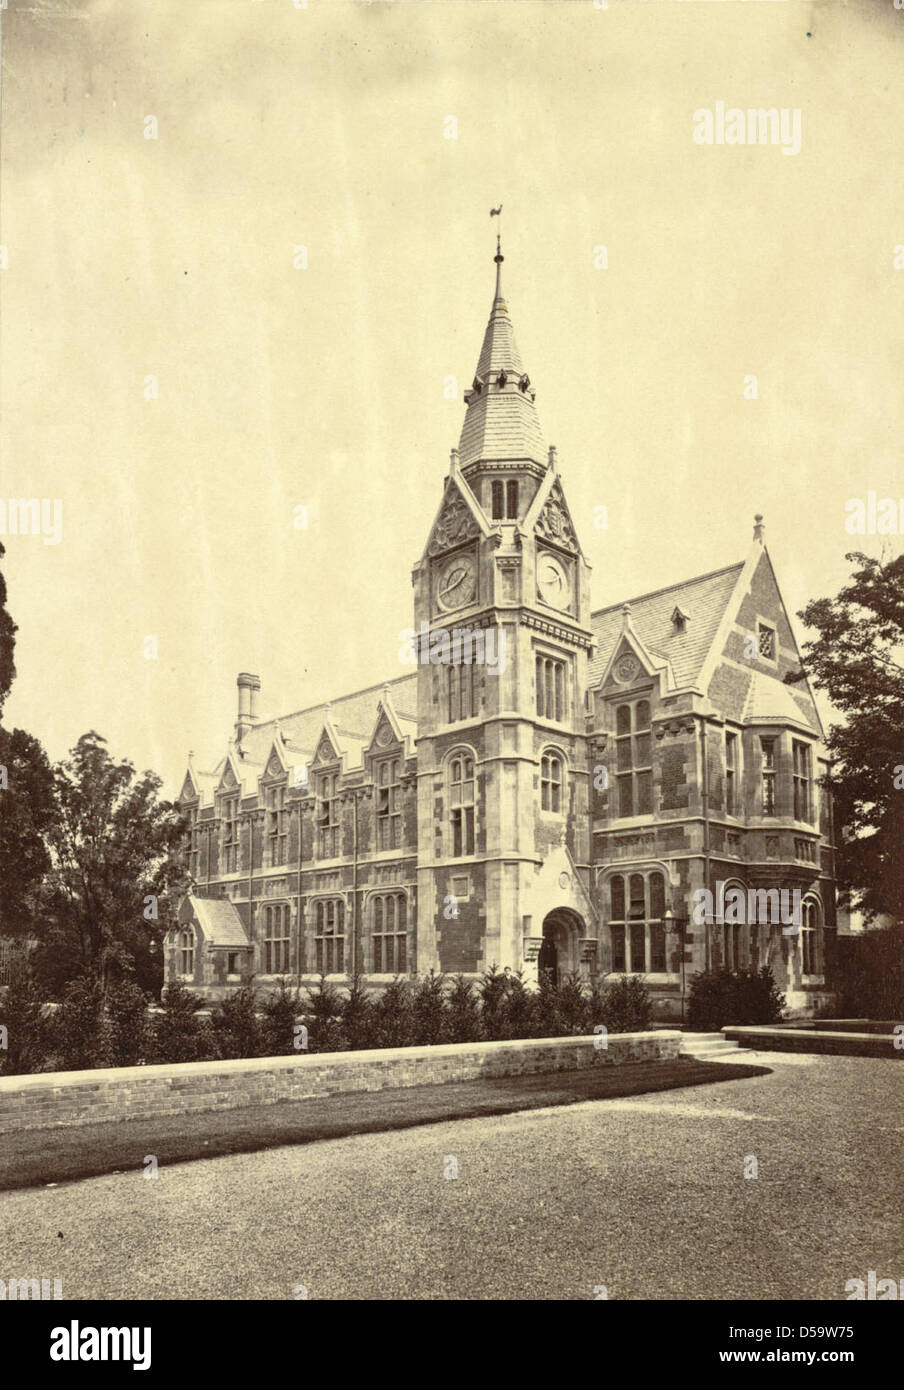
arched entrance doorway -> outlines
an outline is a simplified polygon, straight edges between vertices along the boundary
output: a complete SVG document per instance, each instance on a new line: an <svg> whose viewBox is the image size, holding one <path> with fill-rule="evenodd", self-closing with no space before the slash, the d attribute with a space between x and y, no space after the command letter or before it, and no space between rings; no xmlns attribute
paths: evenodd
<svg viewBox="0 0 904 1390"><path fill-rule="evenodd" d="M580 968L580 942L585 933L585 926L581 917L569 908L557 908L548 913L543 922L542 934L543 938L538 959L538 974L542 978L545 972L552 983L559 984L564 977Z"/></svg>

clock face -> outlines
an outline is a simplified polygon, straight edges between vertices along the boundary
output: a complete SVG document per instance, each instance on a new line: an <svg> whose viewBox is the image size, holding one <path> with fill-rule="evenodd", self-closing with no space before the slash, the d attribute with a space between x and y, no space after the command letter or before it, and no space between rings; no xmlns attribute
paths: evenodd
<svg viewBox="0 0 904 1390"><path fill-rule="evenodd" d="M570 602L568 573L556 558L546 552L538 556L537 580L538 594L544 601L557 608L566 608Z"/></svg>
<svg viewBox="0 0 904 1390"><path fill-rule="evenodd" d="M474 560L471 556L457 556L439 569L436 587L436 594L439 605L447 610L460 608L472 602L476 594L476 572Z"/></svg>

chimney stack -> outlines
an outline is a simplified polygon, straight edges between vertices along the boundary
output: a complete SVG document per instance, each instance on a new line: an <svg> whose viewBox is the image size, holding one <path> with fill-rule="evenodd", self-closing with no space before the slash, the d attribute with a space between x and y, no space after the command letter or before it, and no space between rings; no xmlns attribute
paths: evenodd
<svg viewBox="0 0 904 1390"><path fill-rule="evenodd" d="M238 698L238 714L235 728L236 732L236 742L240 743L244 735L258 720L258 694L261 688L261 682L259 676L244 672L239 674L237 678Z"/></svg>

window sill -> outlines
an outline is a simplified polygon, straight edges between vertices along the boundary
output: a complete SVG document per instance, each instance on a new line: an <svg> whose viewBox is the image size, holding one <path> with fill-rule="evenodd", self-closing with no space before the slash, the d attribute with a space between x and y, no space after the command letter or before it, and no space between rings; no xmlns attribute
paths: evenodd
<svg viewBox="0 0 904 1390"><path fill-rule="evenodd" d="M618 980L629 979L643 979L654 985L680 985L680 973L634 971L630 972L618 971L611 971L605 978Z"/></svg>

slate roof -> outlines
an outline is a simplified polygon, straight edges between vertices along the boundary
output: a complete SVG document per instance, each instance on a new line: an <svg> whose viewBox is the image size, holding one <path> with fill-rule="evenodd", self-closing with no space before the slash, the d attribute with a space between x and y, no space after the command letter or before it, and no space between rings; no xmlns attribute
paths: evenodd
<svg viewBox="0 0 904 1390"><path fill-rule="evenodd" d="M766 721L771 722L793 721L819 732L812 715L796 698L791 688L776 678L758 672L753 675L744 710L744 721L749 723Z"/></svg>
<svg viewBox="0 0 904 1390"><path fill-rule="evenodd" d="M490 386L478 397L472 399L463 422L459 445L459 460L462 467L478 460L530 460L543 464L547 451L535 405L514 383L503 390Z"/></svg>
<svg viewBox="0 0 904 1390"><path fill-rule="evenodd" d="M476 370L476 376L482 383L481 393L472 395L465 414L459 442L459 459L461 466L483 459L492 460L532 460L544 464L547 451L531 390L522 391L519 385L524 369L505 298L501 292L501 255L497 263L496 291ZM501 389L495 382L502 370L508 374L508 382Z"/></svg>
<svg viewBox="0 0 904 1390"><path fill-rule="evenodd" d="M343 751L349 753L349 765L360 765L363 747L368 744L372 735L384 687L388 685L392 703L404 733L416 734L417 672L413 671L396 679L288 714L259 722L246 733L242 741L244 759L235 758L246 794L256 790L258 778L263 772L278 727L285 740L284 757L289 765L313 758L327 716L331 717ZM195 774L198 780L204 779L206 791L217 785L226 761L224 756L210 774Z"/></svg>
<svg viewBox="0 0 904 1390"><path fill-rule="evenodd" d="M206 899L189 895L188 901L209 946L232 947L248 947L249 943L248 937L240 917L233 903L227 899Z"/></svg>
<svg viewBox="0 0 904 1390"><path fill-rule="evenodd" d="M630 600L630 619L638 636L651 653L670 661L677 686L693 685L699 676L743 566L743 561L725 568ZM591 666L590 683L596 685L604 674L623 629L623 601L591 614L591 625L598 645ZM677 632L671 618L676 606L688 617L683 632Z"/></svg>

